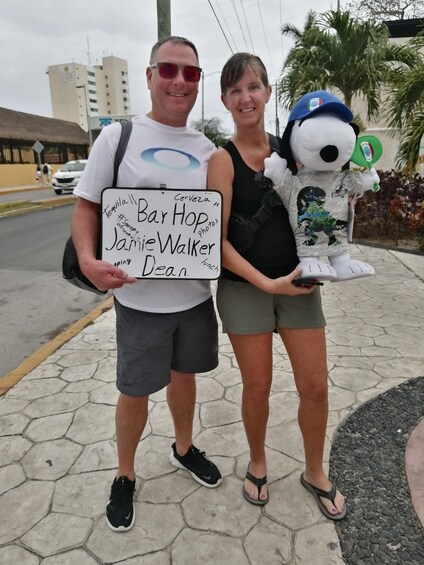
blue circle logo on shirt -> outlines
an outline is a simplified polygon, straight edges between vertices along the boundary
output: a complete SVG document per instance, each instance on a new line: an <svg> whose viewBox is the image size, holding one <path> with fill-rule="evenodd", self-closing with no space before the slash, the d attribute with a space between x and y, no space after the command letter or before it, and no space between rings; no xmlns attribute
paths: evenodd
<svg viewBox="0 0 424 565"><path fill-rule="evenodd" d="M158 147L145 150L140 154L140 158L144 161L150 164L156 165L156 166L168 169L182 171L186 171L198 169L200 166L200 162L196 158L189 154L183 151L170 148L162 147ZM184 164L183 166L179 166L161 161L156 158L157 153L162 152L160 151L173 152L182 155L188 159L188 163Z"/></svg>

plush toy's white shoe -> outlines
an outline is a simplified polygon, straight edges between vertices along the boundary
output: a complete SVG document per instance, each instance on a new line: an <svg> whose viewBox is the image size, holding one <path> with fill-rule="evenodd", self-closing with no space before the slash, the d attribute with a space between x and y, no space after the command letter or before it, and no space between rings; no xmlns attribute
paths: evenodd
<svg viewBox="0 0 424 565"><path fill-rule="evenodd" d="M333 268L337 274L336 282L346 280L350 280L368 277L375 274L374 268L370 265L364 262L350 258L349 254L342 254L344 255L331 257L329 259Z"/></svg>
<svg viewBox="0 0 424 565"><path fill-rule="evenodd" d="M335 270L329 263L320 261L315 258L302 258L298 266L298 267L302 268L302 273L301 278L310 278L315 279L321 281L332 281L337 279L337 274Z"/></svg>

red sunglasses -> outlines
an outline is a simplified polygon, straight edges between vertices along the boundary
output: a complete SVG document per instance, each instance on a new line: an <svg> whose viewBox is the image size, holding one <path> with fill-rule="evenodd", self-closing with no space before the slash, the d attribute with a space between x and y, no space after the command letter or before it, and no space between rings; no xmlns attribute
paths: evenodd
<svg viewBox="0 0 424 565"><path fill-rule="evenodd" d="M183 74L184 79L188 82L199 82L201 77L202 69L198 67L194 66L186 65L182 65L174 63L163 62L159 62L151 65L150 66L151 69L157 68L159 72L160 77L164 79L174 79L178 74L179 70L181 70Z"/></svg>

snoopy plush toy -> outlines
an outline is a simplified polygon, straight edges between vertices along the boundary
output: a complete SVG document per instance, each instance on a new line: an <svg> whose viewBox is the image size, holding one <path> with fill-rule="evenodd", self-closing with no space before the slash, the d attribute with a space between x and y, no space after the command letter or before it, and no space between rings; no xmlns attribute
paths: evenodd
<svg viewBox="0 0 424 565"><path fill-rule="evenodd" d="M264 176L272 180L275 189L287 210L295 237L302 277L322 281L341 281L371 276L376 273L371 265L350 257L348 246L349 202L370 189L378 189L379 177L373 168L362 173L349 170L342 171L341 167L350 160L356 143L356 132L351 124L353 117L351 110L329 91L316 91L304 95L295 105L289 116L288 123L282 139L282 154L288 159L282 159L276 152L265 160ZM319 257L327 257L329 261L322 261Z"/></svg>

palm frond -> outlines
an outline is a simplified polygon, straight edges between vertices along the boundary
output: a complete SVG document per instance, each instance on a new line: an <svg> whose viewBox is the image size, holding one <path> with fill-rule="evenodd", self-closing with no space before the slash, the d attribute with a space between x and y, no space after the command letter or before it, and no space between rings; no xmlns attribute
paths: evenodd
<svg viewBox="0 0 424 565"><path fill-rule="evenodd" d="M424 135L424 104L420 109L408 123L404 131L396 160L397 165L404 168L410 175L414 172L420 156L420 152L421 140Z"/></svg>
<svg viewBox="0 0 424 565"><path fill-rule="evenodd" d="M394 77L398 77L409 69L417 65L419 58L417 51L408 46L389 44L388 26L371 20L362 22L352 18L348 11L329 11L319 15L309 11L303 30L287 25L283 29L283 33L291 34L296 43L288 55L283 67L279 85L280 100L287 110L303 93L318 89L338 89L343 95L345 102L349 104L355 94L366 98L368 111L367 118L378 116L381 103L381 88L393 82Z"/></svg>

